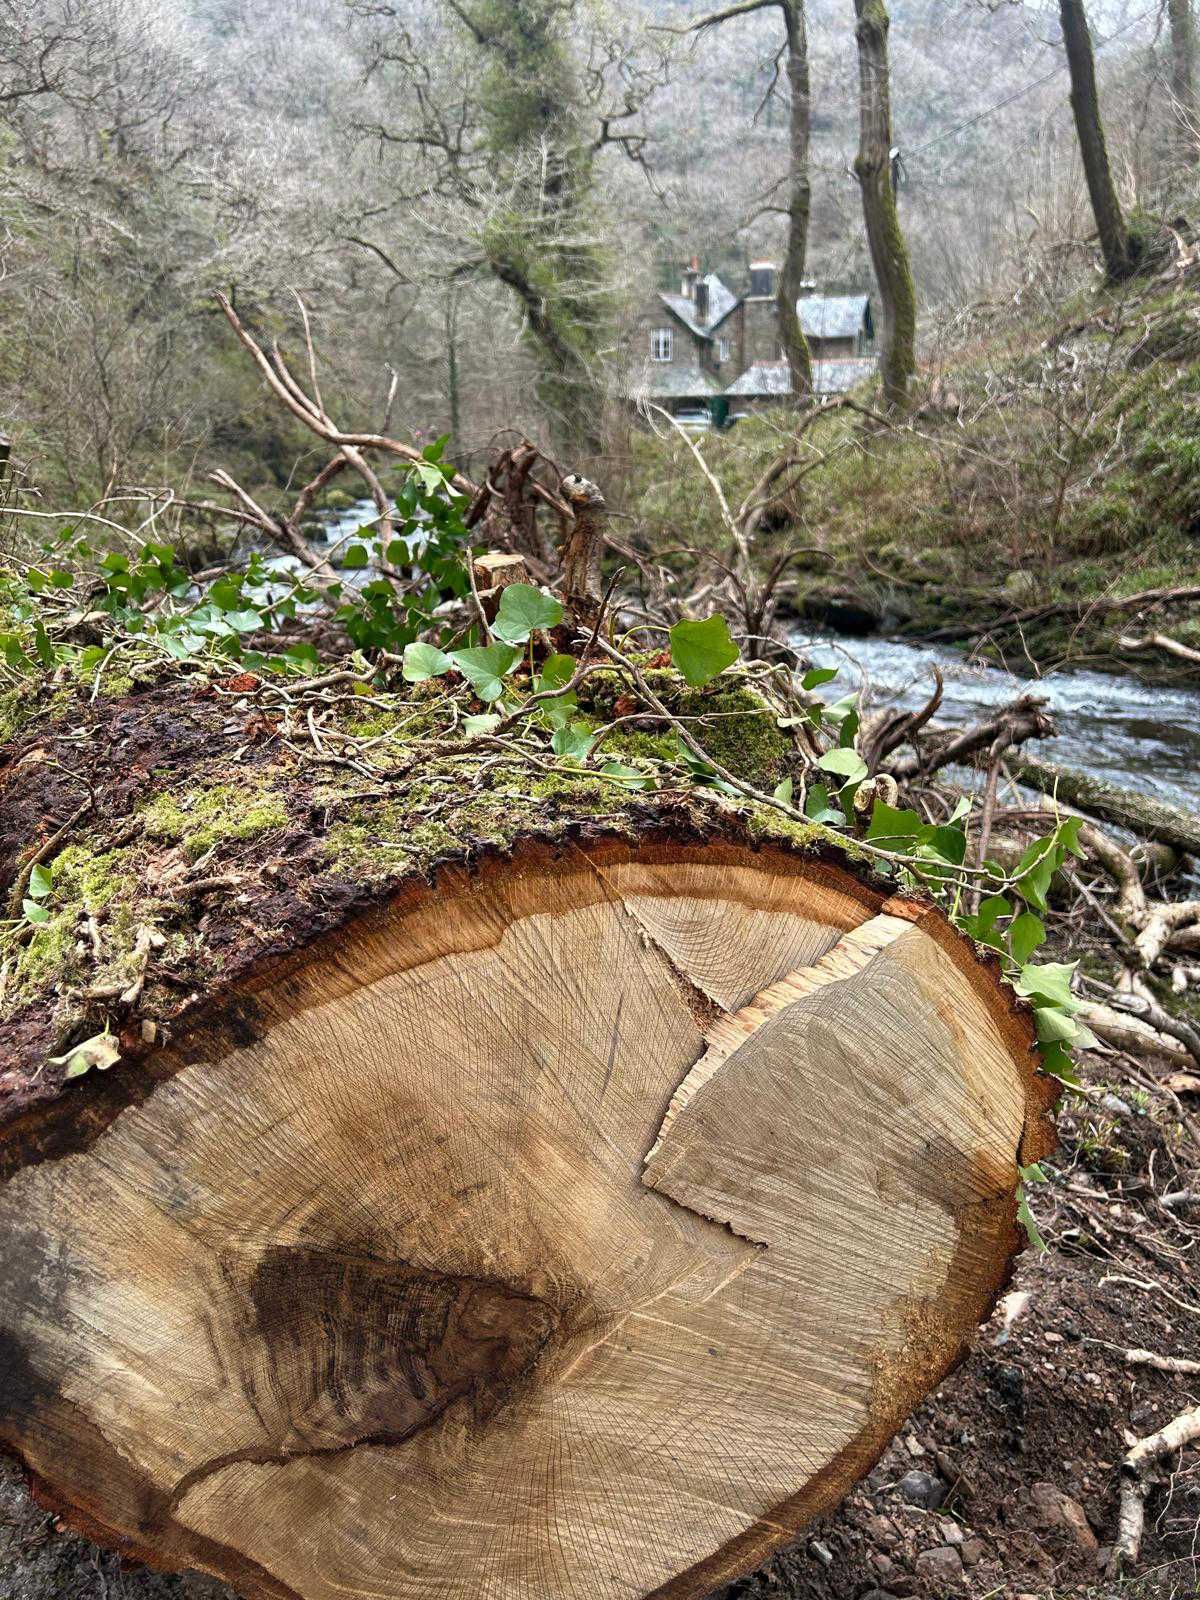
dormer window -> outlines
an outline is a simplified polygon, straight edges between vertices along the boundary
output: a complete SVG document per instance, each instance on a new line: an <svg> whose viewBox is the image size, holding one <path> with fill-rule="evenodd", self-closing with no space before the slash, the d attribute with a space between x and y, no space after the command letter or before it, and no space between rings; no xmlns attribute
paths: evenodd
<svg viewBox="0 0 1200 1600"><path fill-rule="evenodd" d="M650 331L650 360L656 362L671 362L673 350L673 329L668 328L655 328Z"/></svg>

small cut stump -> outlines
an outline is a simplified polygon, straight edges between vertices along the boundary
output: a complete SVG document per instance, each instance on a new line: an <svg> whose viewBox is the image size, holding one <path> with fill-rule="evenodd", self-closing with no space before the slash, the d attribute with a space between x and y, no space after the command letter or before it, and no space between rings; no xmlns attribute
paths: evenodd
<svg viewBox="0 0 1200 1600"><path fill-rule="evenodd" d="M622 1600L696 1597L758 1564L863 1476L910 1411L960 1357L1012 1270L1017 1166L1047 1150L1046 1083L1036 1075L1030 1023L989 965L933 909L900 899L838 852L758 843L716 810L704 837L651 819L634 827L537 838L410 882L302 947L257 963L140 1057L64 1085L53 1103L25 1109L0 1136L0 1442L23 1461L41 1498L95 1538L158 1567L206 1569L254 1600Z"/></svg>

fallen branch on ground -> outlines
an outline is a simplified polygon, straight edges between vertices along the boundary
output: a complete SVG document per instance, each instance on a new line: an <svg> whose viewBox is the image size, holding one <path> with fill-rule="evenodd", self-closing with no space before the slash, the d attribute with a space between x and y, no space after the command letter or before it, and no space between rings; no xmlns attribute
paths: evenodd
<svg viewBox="0 0 1200 1600"><path fill-rule="evenodd" d="M928 776L948 765L971 760L981 751L1000 747L1006 751L1030 739L1049 737L1055 732L1054 722L1045 709L1047 703L1044 698L1026 693L989 717L965 729L930 728L929 747L912 750L889 763L889 770L899 781Z"/></svg>
<svg viewBox="0 0 1200 1600"><path fill-rule="evenodd" d="M1118 1572L1123 1564L1136 1562L1139 1554L1144 1525L1145 1505L1151 1469L1163 1457L1181 1449L1200 1437L1200 1405L1182 1412L1157 1432L1138 1441L1128 1452L1122 1464L1122 1481L1116 1540L1113 1547L1110 1569Z"/></svg>
<svg viewBox="0 0 1200 1600"><path fill-rule="evenodd" d="M1118 641L1120 648L1126 651L1135 653L1153 649L1158 649L1190 663L1200 664L1200 651L1186 645L1170 636L1159 633L1155 633L1142 638L1121 635Z"/></svg>

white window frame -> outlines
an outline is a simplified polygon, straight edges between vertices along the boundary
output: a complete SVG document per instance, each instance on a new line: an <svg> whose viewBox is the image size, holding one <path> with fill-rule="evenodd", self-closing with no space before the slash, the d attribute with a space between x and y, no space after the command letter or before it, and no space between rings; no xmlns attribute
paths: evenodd
<svg viewBox="0 0 1200 1600"><path fill-rule="evenodd" d="M717 349L718 363L723 363L731 358L731 340L727 337L718 337L717 342Z"/></svg>
<svg viewBox="0 0 1200 1600"><path fill-rule="evenodd" d="M673 330L669 327L658 327L650 330L649 342L650 346L650 360L654 362L671 362L673 355Z"/></svg>

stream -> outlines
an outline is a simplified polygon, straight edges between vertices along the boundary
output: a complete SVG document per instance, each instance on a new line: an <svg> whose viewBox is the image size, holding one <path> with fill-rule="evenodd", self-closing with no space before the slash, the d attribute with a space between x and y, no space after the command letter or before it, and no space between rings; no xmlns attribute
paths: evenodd
<svg viewBox="0 0 1200 1600"><path fill-rule="evenodd" d="M933 685L932 666L941 666L946 687L938 719L956 724L974 721L1023 692L1036 692L1047 699L1062 731L1037 747L1051 760L1080 769L1189 810L1200 810L1200 681L1195 689L1147 685L1133 677L1064 668L1034 681L972 660L956 649L877 637L851 638L797 632L791 640L817 665L841 667L839 678L824 691L832 698L869 682L872 708L891 703L910 709L925 703ZM371 502L363 501L324 519L327 545L335 546L375 514ZM350 582L362 575L345 573Z"/></svg>
<svg viewBox="0 0 1200 1600"><path fill-rule="evenodd" d="M912 709L926 702L933 686L932 666L942 667L946 688L937 719L957 724L976 720L1024 691L1045 696L1061 730L1056 737L1036 745L1047 759L1088 772L1191 811L1200 810L1200 689L1146 685L1134 678L1081 670L1059 670L1035 681L968 660L964 654L948 648L880 638L839 639L827 635L795 634L791 641L818 665L841 667L840 675L822 693L847 693L870 681L872 708L891 703Z"/></svg>

